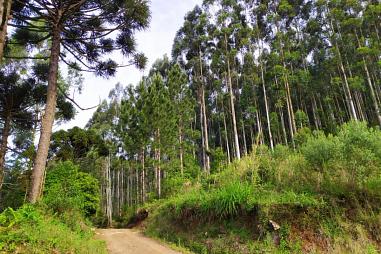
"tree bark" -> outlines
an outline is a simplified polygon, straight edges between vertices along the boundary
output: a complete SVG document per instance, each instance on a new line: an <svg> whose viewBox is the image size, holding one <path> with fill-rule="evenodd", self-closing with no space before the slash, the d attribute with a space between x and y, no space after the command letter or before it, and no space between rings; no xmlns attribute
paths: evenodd
<svg viewBox="0 0 381 254"><path fill-rule="evenodd" d="M230 62L228 53L227 42L227 36L225 33L225 45L227 62L228 76L228 82L230 98L231 109L233 126L234 141L235 145L235 151L236 157L239 161L241 157L240 151L240 148L238 136L237 124L236 119L236 115L234 101L234 96L232 84L232 79L231 75Z"/></svg>
<svg viewBox="0 0 381 254"><path fill-rule="evenodd" d="M29 203L36 203L40 197L40 192L45 170L48 153L52 131L55 115L56 108L57 90L57 85L58 71L60 48L60 30L56 26L53 31L52 38L52 43L50 60L49 73L47 96L47 100L44 115L42 119L41 130L39 142L36 156L34 162L34 166L31 181L31 188L28 199Z"/></svg>
<svg viewBox="0 0 381 254"><path fill-rule="evenodd" d="M263 63L261 58L260 60L261 78L262 86L264 97L265 106L266 114L267 125L268 129L268 133L269 137L270 145L271 150L274 150L274 144L271 127L270 115L269 108L269 104L267 96L266 85L265 81ZM263 43L262 41L262 46L260 49L260 54L262 54L263 48ZM258 39L258 47L259 45L259 37Z"/></svg>
<svg viewBox="0 0 381 254"><path fill-rule="evenodd" d="M227 125L226 120L225 112L223 112L224 129L225 135L226 145L227 155L228 163L232 162L231 161L230 149L229 140L227 129Z"/></svg>
<svg viewBox="0 0 381 254"><path fill-rule="evenodd" d="M6 114L3 131L2 132L1 142L0 153L0 191L1 191L4 180L5 158L7 149L8 142L8 138L10 134L11 126L11 121L12 117L11 112L9 109Z"/></svg>
<svg viewBox="0 0 381 254"><path fill-rule="evenodd" d="M179 131L179 154L180 164L180 168L181 176L185 175L184 174L184 165L183 152L184 154L183 147L183 137L182 128L180 124Z"/></svg>
<svg viewBox="0 0 381 254"><path fill-rule="evenodd" d="M210 172L210 167L209 146L209 140L208 125L206 112L205 93L205 87L203 74L202 61L202 53L200 48L199 51L199 57L200 71L201 91L200 97L201 107L201 120L203 135L203 162L204 170L208 175Z"/></svg>
<svg viewBox="0 0 381 254"><path fill-rule="evenodd" d="M142 200L143 204L145 203L146 199L146 194L145 181L146 183L145 176L145 151L143 147L142 150L141 156L142 172Z"/></svg>
<svg viewBox="0 0 381 254"><path fill-rule="evenodd" d="M6 39L7 31L7 24L11 14L12 0L0 0L0 63L2 62L4 51Z"/></svg>
<svg viewBox="0 0 381 254"><path fill-rule="evenodd" d="M110 227L112 226L112 193L111 189L112 185L111 178L111 156L110 153L107 159L106 166L106 208L107 222L107 226Z"/></svg>

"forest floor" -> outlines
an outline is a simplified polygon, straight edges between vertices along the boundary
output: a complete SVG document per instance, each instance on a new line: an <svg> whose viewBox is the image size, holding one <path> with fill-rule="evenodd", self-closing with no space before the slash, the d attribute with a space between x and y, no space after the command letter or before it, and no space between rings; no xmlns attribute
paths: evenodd
<svg viewBox="0 0 381 254"><path fill-rule="evenodd" d="M148 254L146 253L155 254L180 254L180 252L175 251L155 240L146 237L142 235L139 231L135 231L128 229L100 229L96 231L97 237L102 240L106 241L107 245L107 249L110 254Z"/></svg>

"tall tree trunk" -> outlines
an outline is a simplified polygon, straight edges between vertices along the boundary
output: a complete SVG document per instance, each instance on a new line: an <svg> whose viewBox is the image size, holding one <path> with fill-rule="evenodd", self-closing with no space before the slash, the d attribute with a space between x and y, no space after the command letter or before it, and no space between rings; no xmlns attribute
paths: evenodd
<svg viewBox="0 0 381 254"><path fill-rule="evenodd" d="M135 173L135 178L136 184L135 188L136 186L135 191L136 201L136 205L139 205L140 204L140 200L139 196L140 198L139 192L140 194L139 187L139 171L137 167L136 166Z"/></svg>
<svg viewBox="0 0 381 254"><path fill-rule="evenodd" d="M106 164L106 208L107 222L107 226L110 227L112 226L112 190L111 171L111 156L109 153Z"/></svg>
<svg viewBox="0 0 381 254"><path fill-rule="evenodd" d="M181 176L185 175L184 174L184 165L183 152L184 154L183 147L183 137L182 128L180 124L179 131L179 154L180 164L180 168Z"/></svg>
<svg viewBox="0 0 381 254"><path fill-rule="evenodd" d="M119 216L123 215L122 214L123 209L125 206L125 174L123 162L122 161L121 176L121 181L120 188L121 186L120 193L121 193L120 200L121 207L122 209L120 210L120 214Z"/></svg>
<svg viewBox="0 0 381 254"><path fill-rule="evenodd" d="M319 116L317 110L317 105L314 93L312 96L312 109L314 122L316 130L319 130L320 128L320 121Z"/></svg>
<svg viewBox="0 0 381 254"><path fill-rule="evenodd" d="M8 142L8 138L10 134L11 126L11 121L12 117L11 112L10 110L7 110L4 125L2 132L1 140L0 155L0 191L1 191L4 180L5 159L7 148Z"/></svg>
<svg viewBox="0 0 381 254"><path fill-rule="evenodd" d="M265 106L266 116L268 131L269 139L270 143L270 147L273 151L274 147L274 143L271 128L270 114L269 109L269 105L267 96L266 85L265 81L263 63L261 58L260 60L261 78L262 86L264 97ZM263 48L263 43L262 41L262 46L260 49L260 54L262 54ZM259 37L258 39L258 47L259 45Z"/></svg>
<svg viewBox="0 0 381 254"><path fill-rule="evenodd" d="M202 116L203 115L204 134L205 150L205 170L208 175L210 172L210 159L209 152L210 154L209 147L209 140L208 125L206 112L205 93L205 88L203 84L202 87L202 103L203 107L202 108L203 112Z"/></svg>
<svg viewBox="0 0 381 254"><path fill-rule="evenodd" d="M363 65L366 75L368 84L370 91L373 104L376 114L378 122L381 128L381 113L376 94L372 81L370 73L368 69L368 68L365 57L363 55L362 59ZM357 33L355 34L358 42L359 47L361 47L362 46L359 38L357 34Z"/></svg>
<svg viewBox="0 0 381 254"><path fill-rule="evenodd" d="M200 89L199 93L200 93L199 99L200 103L200 119L201 137L201 148L202 164L204 172L206 172L206 155L205 140L204 123L203 125L204 120L203 113L204 112L203 107L202 98L201 100L202 93Z"/></svg>
<svg viewBox="0 0 381 254"><path fill-rule="evenodd" d="M158 155L158 196L160 200L161 196L162 188L161 184L162 180L161 182L162 177L161 166L161 151L160 147L161 143L160 138L160 128L158 131L159 142Z"/></svg>
<svg viewBox="0 0 381 254"><path fill-rule="evenodd" d="M142 171L142 202L145 203L146 199L146 190L145 181L146 183L145 176L145 151L143 147L142 149L141 157Z"/></svg>
<svg viewBox="0 0 381 254"><path fill-rule="evenodd" d="M4 51L7 33L7 27L8 21L10 17L12 4L12 0L0 0L0 63L2 62Z"/></svg>
<svg viewBox="0 0 381 254"><path fill-rule="evenodd" d="M227 62L228 78L228 82L230 98L231 110L232 115L233 133L234 137L235 151L236 157L239 161L241 157L240 151L240 147L239 143L237 125L235 108L234 101L234 96L232 84L231 70L230 65L230 61L228 51L227 40L227 36L225 32L225 46Z"/></svg>
<svg viewBox="0 0 381 254"><path fill-rule="evenodd" d="M208 174L210 173L210 169L209 142L208 125L206 112L205 91L205 87L203 74L202 53L200 47L199 50L199 57L200 71L201 91L201 115L202 119L201 119L203 134L203 147L204 171Z"/></svg>
<svg viewBox="0 0 381 254"><path fill-rule="evenodd" d="M343 63L343 59L341 53L338 43L336 39L334 39L334 43L336 50L338 58L338 65L339 69L342 73L344 81L344 87L345 95L349 110L351 118L355 120L356 121L358 121L358 118L354 102L351 91L350 89L346 71ZM332 33L332 38L336 32L335 31L332 20L330 20L330 26ZM339 32L339 36L341 39L341 35Z"/></svg>
<svg viewBox="0 0 381 254"><path fill-rule="evenodd" d="M245 126L243 119L242 122L242 131L244 146L244 152L246 156L248 154L247 145L246 137Z"/></svg>
<svg viewBox="0 0 381 254"><path fill-rule="evenodd" d="M118 168L115 173L116 173L116 180L115 189L116 195L115 199L116 207L116 215L119 216L120 216L120 207L121 209L120 202L120 169Z"/></svg>
<svg viewBox="0 0 381 254"><path fill-rule="evenodd" d="M288 141L286 129L285 125L284 114L282 109L280 108L279 110L281 119L281 123L283 135L285 144L288 145Z"/></svg>
<svg viewBox="0 0 381 254"><path fill-rule="evenodd" d="M40 196L40 192L45 171L46 164L52 131L55 115L56 108L57 90L58 67L59 63L60 45L60 32L57 26L53 29L52 39L52 43L50 60L49 73L48 83L47 98L44 116L43 116L42 120L40 137L37 151L36 156L34 162L34 166L32 175L31 180L31 189L28 200L31 203L36 203Z"/></svg>
<svg viewBox="0 0 381 254"><path fill-rule="evenodd" d="M226 120L225 112L223 112L224 129L225 135L226 145L227 155L228 163L232 162L231 161L230 149L229 140L227 129L227 125Z"/></svg>
<svg viewBox="0 0 381 254"><path fill-rule="evenodd" d="M131 192L130 189L131 183L131 179L130 175L131 173L130 168L127 173L127 183L126 181L127 185L126 187L127 191L126 196L127 202L127 204L130 208L131 204L131 194L130 196Z"/></svg>

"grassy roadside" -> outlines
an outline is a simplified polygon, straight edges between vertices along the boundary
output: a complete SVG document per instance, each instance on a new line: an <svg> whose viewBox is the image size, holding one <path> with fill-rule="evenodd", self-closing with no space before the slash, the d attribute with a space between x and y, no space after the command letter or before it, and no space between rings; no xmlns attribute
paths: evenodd
<svg viewBox="0 0 381 254"><path fill-rule="evenodd" d="M94 233L92 229L86 224L82 216L77 213L67 213L57 216L51 214L43 211L43 209L29 205L25 205L17 210L8 209L0 214L0 253L55 253L106 254L106 247L104 242L93 239Z"/></svg>
<svg viewBox="0 0 381 254"><path fill-rule="evenodd" d="M186 248L196 253L235 253L239 254L262 253L379 253L381 249L381 131L371 129L362 124L352 123L346 125L335 135L326 135L322 133L302 133L297 137L300 141L295 150L280 146L273 151L261 146L252 154L238 162L234 162L219 172L192 183L184 185L173 195L166 199L147 204L144 208L149 211L150 215L143 225L146 234Z"/></svg>

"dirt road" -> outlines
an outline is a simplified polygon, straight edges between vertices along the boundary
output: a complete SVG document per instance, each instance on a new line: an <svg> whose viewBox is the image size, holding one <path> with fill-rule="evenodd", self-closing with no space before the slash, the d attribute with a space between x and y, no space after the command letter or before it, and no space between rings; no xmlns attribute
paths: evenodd
<svg viewBox="0 0 381 254"><path fill-rule="evenodd" d="M144 236L140 233L127 229L100 229L96 231L97 237L107 242L107 248L110 254L180 254L180 252L176 252L154 240Z"/></svg>

